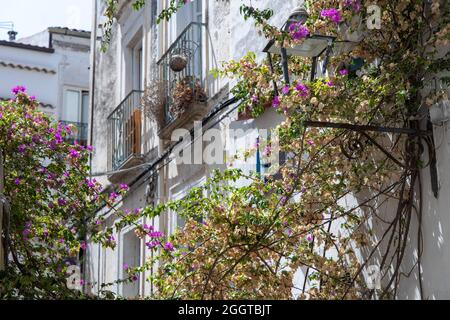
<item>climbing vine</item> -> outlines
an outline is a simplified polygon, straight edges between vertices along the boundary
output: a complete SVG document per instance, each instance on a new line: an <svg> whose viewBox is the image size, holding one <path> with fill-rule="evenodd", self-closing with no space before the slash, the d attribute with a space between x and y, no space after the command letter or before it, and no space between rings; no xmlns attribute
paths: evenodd
<svg viewBox="0 0 450 320"><path fill-rule="evenodd" d="M192 189L186 198L142 209L141 215L151 218L174 212L185 219L185 226L173 234L164 235L148 225L137 226L137 232L155 256L140 267L126 269L131 277L157 266L157 271L149 279L155 286L154 298L173 299L343 299L385 299L397 297L400 281L416 272L420 298L426 298L422 288L421 266L423 209L421 201L423 192L420 170L430 164L422 159L432 160L433 140L427 132L419 130L427 117L429 107L439 100L448 99L446 92L427 92L424 87L437 73L448 71L450 34L449 4L443 1L396 0L375 2L380 9L380 29L369 29L364 26L371 17L365 9L373 2L356 0L334 1L307 1L309 16L305 22L291 25L287 31L280 31L267 22L273 12L244 5L241 9L245 19L254 18L256 27L268 38L285 47L301 44L311 34L329 35L345 41L349 30L362 32L363 36L349 48L336 52L330 60L325 77L313 80L308 77L311 61L307 58L292 58L288 67L294 83L282 83L280 61L276 59L271 66L268 60L257 62L253 54L225 64L219 74L238 81L233 93L242 101L243 108L256 117L262 115L268 104L284 116L284 121L274 130L280 138L280 147L287 160L279 166L274 165L268 175L247 174L237 169L215 172L204 186ZM349 130L345 125L332 128L307 125L319 122L408 129L409 135L366 130ZM381 287L375 288L368 286L363 272L373 264L380 269ZM160 20L169 18L183 3L172 1L173 7L161 12ZM405 256L414 249L418 252L411 263L405 265ZM136 221L134 217L121 220L120 227ZM268 155L274 152L268 142L263 152ZM249 183L244 186L237 183L243 178ZM417 222L417 229L413 230L413 221ZM274 80L279 90L273 90Z"/></svg>

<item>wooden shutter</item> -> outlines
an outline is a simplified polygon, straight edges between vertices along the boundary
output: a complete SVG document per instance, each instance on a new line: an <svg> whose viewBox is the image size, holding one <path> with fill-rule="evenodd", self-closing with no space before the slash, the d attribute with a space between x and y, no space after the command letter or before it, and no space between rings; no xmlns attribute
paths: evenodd
<svg viewBox="0 0 450 320"><path fill-rule="evenodd" d="M137 109L135 110L134 110L132 119L133 125L133 134L132 132L133 138L133 147L132 149L134 154L141 154L141 110Z"/></svg>

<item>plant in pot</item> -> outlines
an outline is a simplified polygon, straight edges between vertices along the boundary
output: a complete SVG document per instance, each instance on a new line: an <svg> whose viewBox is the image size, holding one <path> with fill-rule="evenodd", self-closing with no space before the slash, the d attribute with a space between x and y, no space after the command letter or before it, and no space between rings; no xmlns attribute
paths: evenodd
<svg viewBox="0 0 450 320"><path fill-rule="evenodd" d="M175 85L172 90L172 103L170 104L169 111L174 118L176 118L180 116L196 102L202 103L206 102L207 98L205 91L199 79L192 76L187 76L177 81Z"/></svg>

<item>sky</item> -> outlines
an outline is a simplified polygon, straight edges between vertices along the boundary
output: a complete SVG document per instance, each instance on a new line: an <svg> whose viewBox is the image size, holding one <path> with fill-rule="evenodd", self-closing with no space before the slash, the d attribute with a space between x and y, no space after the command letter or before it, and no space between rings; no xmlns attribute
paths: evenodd
<svg viewBox="0 0 450 320"><path fill-rule="evenodd" d="M0 23L9 21L13 22L15 31L19 32L17 39L29 36L44 30L49 27L66 27L86 30L90 31L91 23L92 0L0 0ZM0 29L0 40L8 40L7 34L8 30L4 29Z"/></svg>

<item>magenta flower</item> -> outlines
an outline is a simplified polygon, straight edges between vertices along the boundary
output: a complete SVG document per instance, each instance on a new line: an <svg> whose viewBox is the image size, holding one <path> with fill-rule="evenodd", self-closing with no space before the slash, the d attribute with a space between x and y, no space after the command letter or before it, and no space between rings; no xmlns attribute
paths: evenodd
<svg viewBox="0 0 450 320"><path fill-rule="evenodd" d="M87 245L84 241L80 243L80 246L81 250L86 250L87 249Z"/></svg>
<svg viewBox="0 0 450 320"><path fill-rule="evenodd" d="M14 180L14 184L17 185L18 185L22 182L21 181L19 178L15 178Z"/></svg>
<svg viewBox="0 0 450 320"><path fill-rule="evenodd" d="M311 242L313 241L313 238L311 234L308 234L306 237L306 241Z"/></svg>
<svg viewBox="0 0 450 320"><path fill-rule="evenodd" d="M298 93L298 96L300 96L304 97L308 95L309 94L309 90L304 84L298 83L297 85L296 83L295 89Z"/></svg>
<svg viewBox="0 0 450 320"><path fill-rule="evenodd" d="M12 88L11 92L15 95L19 94L20 93L24 93L26 90L27 89L23 86L17 86L13 88Z"/></svg>
<svg viewBox="0 0 450 320"><path fill-rule="evenodd" d="M334 84L331 80L327 82L327 86L329 87L333 87L334 85Z"/></svg>
<svg viewBox="0 0 450 320"><path fill-rule="evenodd" d="M126 272L129 268L129 265L125 263L123 266L123 268Z"/></svg>
<svg viewBox="0 0 450 320"><path fill-rule="evenodd" d="M70 158L75 159L79 157L79 152L76 150L72 148L72 149L69 150L69 154ZM55 135L56 137L56 134Z"/></svg>
<svg viewBox="0 0 450 320"><path fill-rule="evenodd" d="M160 241L155 240L153 241L147 242L146 245L148 249L152 249L160 244Z"/></svg>
<svg viewBox="0 0 450 320"><path fill-rule="evenodd" d="M257 103L259 100L257 95L253 94L251 98L252 103Z"/></svg>
<svg viewBox="0 0 450 320"><path fill-rule="evenodd" d="M113 201L117 199L119 195L117 193L113 192L111 194L110 192L109 198L112 202Z"/></svg>
<svg viewBox="0 0 450 320"><path fill-rule="evenodd" d="M24 153L26 150L27 146L24 144L22 144L18 146L18 152L20 153Z"/></svg>
<svg viewBox="0 0 450 320"><path fill-rule="evenodd" d="M57 200L59 206L65 206L67 203L64 199L60 198Z"/></svg>
<svg viewBox="0 0 450 320"><path fill-rule="evenodd" d="M275 108L279 107L279 106L281 102L280 103L280 98L277 96L275 96L272 101L272 106Z"/></svg>
<svg viewBox="0 0 450 320"><path fill-rule="evenodd" d="M153 231L154 229L154 227L150 225L144 224L143 227L144 230Z"/></svg>
<svg viewBox="0 0 450 320"><path fill-rule="evenodd" d="M290 91L290 87L287 85L286 85L282 88L281 92L285 95L288 95Z"/></svg>
<svg viewBox="0 0 450 320"><path fill-rule="evenodd" d="M174 247L171 242L166 242L164 245L164 249L168 251L174 251Z"/></svg>
<svg viewBox="0 0 450 320"><path fill-rule="evenodd" d="M348 70L347 69L343 69L339 71L339 74L343 76L346 75L348 75Z"/></svg>
<svg viewBox="0 0 450 320"><path fill-rule="evenodd" d="M162 238L163 236L162 232L158 231L153 231L155 232L151 232L148 234L150 238Z"/></svg>
<svg viewBox="0 0 450 320"><path fill-rule="evenodd" d="M129 190L129 186L126 184L122 183L121 185L120 183L119 189L122 191L127 191Z"/></svg>
<svg viewBox="0 0 450 320"><path fill-rule="evenodd" d="M337 24L339 24L342 20L341 14L340 11L334 8L330 8L332 9L325 9L321 11L320 16L326 18Z"/></svg>
<svg viewBox="0 0 450 320"><path fill-rule="evenodd" d="M86 179L86 185L87 185L89 189L93 189L95 186L95 182L92 180Z"/></svg>
<svg viewBox="0 0 450 320"><path fill-rule="evenodd" d="M298 23L294 23L289 26L289 31L290 35L293 40L298 40L306 38L309 34L309 31L307 27L302 25L299 21Z"/></svg>
<svg viewBox="0 0 450 320"><path fill-rule="evenodd" d="M93 146L87 146L86 148L89 152L93 152L94 149Z"/></svg>
<svg viewBox="0 0 450 320"><path fill-rule="evenodd" d="M314 141L312 140L307 140L307 144L311 146L314 145Z"/></svg>
<svg viewBox="0 0 450 320"><path fill-rule="evenodd" d="M345 0L344 3L344 7L349 8L351 8L353 11L358 12L361 10L361 4L360 0Z"/></svg>

